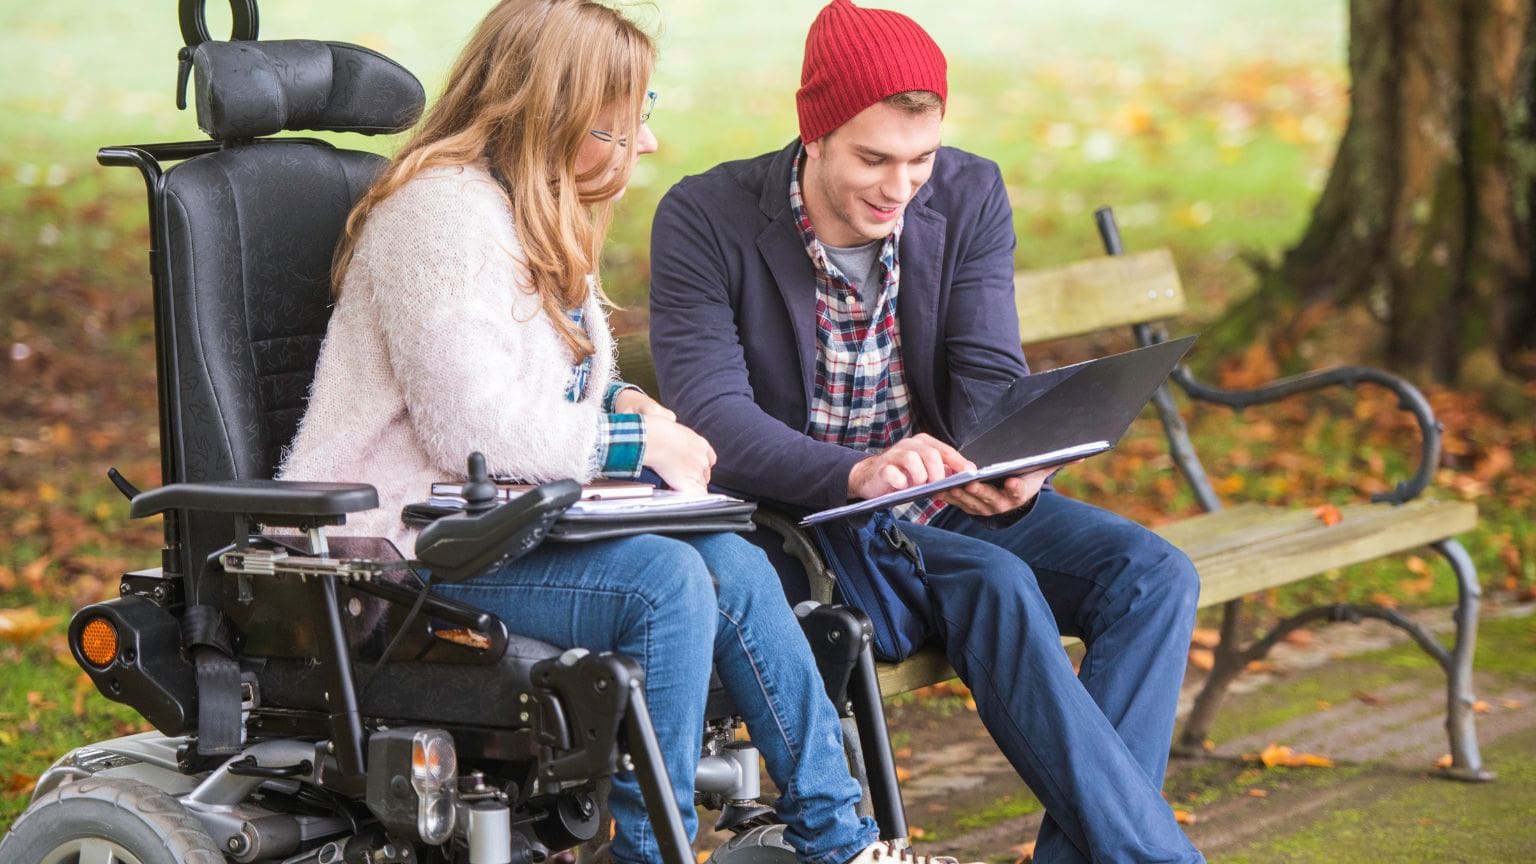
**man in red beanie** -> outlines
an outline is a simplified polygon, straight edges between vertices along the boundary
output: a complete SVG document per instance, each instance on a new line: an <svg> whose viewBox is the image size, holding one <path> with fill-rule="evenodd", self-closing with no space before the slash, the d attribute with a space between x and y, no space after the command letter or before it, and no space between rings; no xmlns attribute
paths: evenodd
<svg viewBox="0 0 1536 864"><path fill-rule="evenodd" d="M809 29L797 102L800 136L781 151L726 164L678 183L661 202L652 227L651 337L662 399L718 452L714 482L750 496L801 510L818 510L927 482L968 466L952 444L967 439L1012 381L1027 373L1013 300L1013 213L995 163L940 143L947 84L945 56L929 35L905 15L833 0ZM1199 584L1188 557L1141 526L1053 491L1043 472L1010 479L1000 486L978 483L876 513L872 523L820 535L844 586L874 585L874 594L843 591L872 614L877 651L894 660L928 637L940 640L998 745L1048 810L1034 853L1040 862L1201 862L1160 795ZM1083 638L1087 652L1076 675L1058 642L1062 632ZM879 569L857 584L859 561ZM791 597L805 589L785 578Z"/></svg>

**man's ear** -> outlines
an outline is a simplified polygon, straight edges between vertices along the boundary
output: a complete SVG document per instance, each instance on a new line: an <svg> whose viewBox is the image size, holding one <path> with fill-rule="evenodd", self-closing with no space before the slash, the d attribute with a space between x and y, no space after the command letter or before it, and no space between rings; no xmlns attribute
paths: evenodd
<svg viewBox="0 0 1536 864"><path fill-rule="evenodd" d="M822 155L822 146L825 138L803 143L809 158L819 160Z"/></svg>

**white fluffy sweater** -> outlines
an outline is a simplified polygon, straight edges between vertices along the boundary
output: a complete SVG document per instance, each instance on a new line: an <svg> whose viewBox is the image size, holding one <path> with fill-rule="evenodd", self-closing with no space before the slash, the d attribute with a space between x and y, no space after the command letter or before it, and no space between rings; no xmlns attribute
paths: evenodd
<svg viewBox="0 0 1536 864"><path fill-rule="evenodd" d="M484 167L428 169L379 204L364 223L321 349L307 411L278 472L282 479L369 483L379 490L380 508L353 516L336 534L389 537L407 557L414 554L415 532L399 520L402 506L425 499L433 482L463 477L468 453L483 451L491 471L538 482L569 477L584 481L594 477L602 396L615 374L613 341L595 297L589 297L584 315L596 349L586 394L576 403L564 398L574 359L533 293L508 202Z"/></svg>

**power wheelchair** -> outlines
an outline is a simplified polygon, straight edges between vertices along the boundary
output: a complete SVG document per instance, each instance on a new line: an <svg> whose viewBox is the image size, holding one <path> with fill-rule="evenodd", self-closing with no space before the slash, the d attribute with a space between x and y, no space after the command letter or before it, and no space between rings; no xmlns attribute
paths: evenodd
<svg viewBox="0 0 1536 864"><path fill-rule="evenodd" d="M270 479L302 413L328 319L330 254L350 209L385 160L312 139L273 135L298 130L379 134L408 128L425 104L420 82L390 59L355 45L304 40L259 42L256 0L231 0L234 28L230 41L209 40L202 0L180 0L179 108L192 81L198 122L211 140L102 148L101 164L138 168L148 191L163 487L141 492L113 469L108 476L130 500L133 517L163 516L165 538L159 566L122 575L119 597L82 608L68 626L70 650L102 694L137 709L158 731L77 747L41 775L31 806L0 843L0 860L17 864L363 864L535 864L578 845L589 860L602 820L602 780L620 770L636 772L667 864L693 862L661 763L636 664L626 657L559 648L516 635L516 623L430 593L425 582L464 580L532 549L579 492L574 482L553 483L504 505L475 507L425 528L409 562L385 540L329 535L348 515L379 505L369 485L278 482ZM844 607L806 603L796 608L845 729L851 765L885 839L905 838L905 825L864 616ZM734 711L719 689L712 693L697 780L700 802L721 813L715 827L737 833L714 857L734 863L794 860L759 795L756 752L736 739ZM786 521L765 512L758 521L797 543Z"/></svg>

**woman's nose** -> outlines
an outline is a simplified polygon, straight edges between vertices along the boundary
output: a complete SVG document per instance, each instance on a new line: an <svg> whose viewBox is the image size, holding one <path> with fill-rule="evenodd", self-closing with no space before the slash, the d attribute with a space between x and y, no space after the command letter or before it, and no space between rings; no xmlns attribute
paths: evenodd
<svg viewBox="0 0 1536 864"><path fill-rule="evenodd" d="M642 123L637 138L637 153L641 155L652 153L657 151L658 147L658 141L654 133L647 124Z"/></svg>

